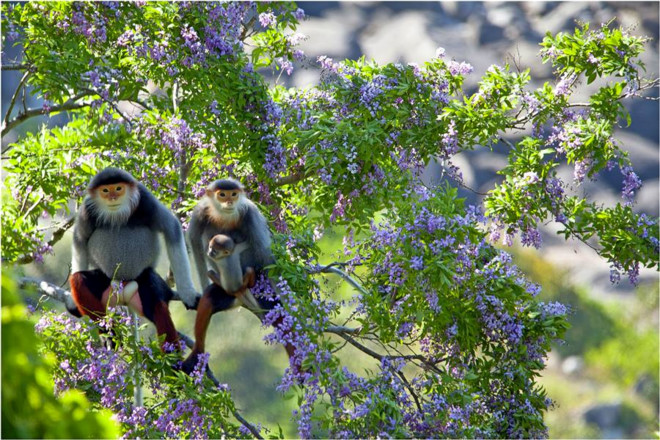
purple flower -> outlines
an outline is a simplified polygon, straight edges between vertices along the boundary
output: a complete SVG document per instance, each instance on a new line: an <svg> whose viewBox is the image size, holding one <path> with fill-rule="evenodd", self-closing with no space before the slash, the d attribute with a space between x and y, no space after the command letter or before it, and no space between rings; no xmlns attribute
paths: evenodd
<svg viewBox="0 0 660 440"><path fill-rule="evenodd" d="M642 185L642 181L633 170L633 167L627 166L621 169L621 173L624 175L624 179L622 191L622 197L625 201L625 205L632 205L634 202L635 191L639 189Z"/></svg>
<svg viewBox="0 0 660 440"><path fill-rule="evenodd" d="M557 85L555 89L555 96L563 96L567 94L570 90L570 88L573 84L577 77L576 74L570 74L562 77Z"/></svg>
<svg viewBox="0 0 660 440"><path fill-rule="evenodd" d="M410 265L411 269L416 270L423 270L424 268L424 261L423 256L415 256L410 259Z"/></svg>
<svg viewBox="0 0 660 440"><path fill-rule="evenodd" d="M287 73L287 75L291 75L291 74L293 70L293 66L292 62L283 57L280 57L276 59L276 60L279 65L281 69Z"/></svg>
<svg viewBox="0 0 660 440"><path fill-rule="evenodd" d="M317 59L323 69L327 69L336 73L338 70L338 65L333 62L333 59L326 56L319 56Z"/></svg>
<svg viewBox="0 0 660 440"><path fill-rule="evenodd" d="M530 227L523 231L521 235L521 242L523 246L532 246L539 250L541 245L542 239L540 232L535 228Z"/></svg>
<svg viewBox="0 0 660 440"><path fill-rule="evenodd" d="M299 61L303 61L305 57L304 51L298 49L293 52L293 56L295 60Z"/></svg>
<svg viewBox="0 0 660 440"><path fill-rule="evenodd" d="M558 302L552 302L548 303L541 302L539 305L541 309L541 315L544 320L549 317L562 316L567 315L568 311L566 306Z"/></svg>
<svg viewBox="0 0 660 440"><path fill-rule="evenodd" d="M585 160L580 160L575 162L574 171L574 180L578 183L582 183L591 168L591 161L587 159L583 159Z"/></svg>
<svg viewBox="0 0 660 440"><path fill-rule="evenodd" d="M269 13L264 12L264 13L259 14L259 20L260 24L264 27L272 27L276 26L277 22L277 20L275 16L272 12L267 12Z"/></svg>
<svg viewBox="0 0 660 440"><path fill-rule="evenodd" d="M299 21L304 19L305 17L305 13L303 9L299 8L297 8L293 13L294 18Z"/></svg>
<svg viewBox="0 0 660 440"><path fill-rule="evenodd" d="M465 75L471 73L473 70L473 66L468 63L464 62L459 63L453 60L448 63L449 70L452 75Z"/></svg>

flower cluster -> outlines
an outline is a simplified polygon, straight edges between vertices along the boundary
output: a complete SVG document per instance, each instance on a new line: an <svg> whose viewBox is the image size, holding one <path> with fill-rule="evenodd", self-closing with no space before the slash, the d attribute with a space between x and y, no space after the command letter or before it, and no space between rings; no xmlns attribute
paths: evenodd
<svg viewBox="0 0 660 440"><path fill-rule="evenodd" d="M96 325L86 320L78 320L66 315L48 312L42 316L35 329L44 338L46 349L57 356L58 364L54 372L55 389L58 394L70 388L84 389L89 398L101 407L111 409L116 415L117 421L123 425L125 438L142 437L213 438L218 431L218 414L214 414L226 399L227 388L225 384L209 393L209 382L204 378L209 355L202 355L190 378L183 377L176 379L169 373L179 352L176 348L169 354L161 353L156 340L148 344L143 341L134 339L133 332L135 318L120 308L108 310L108 314ZM134 405L134 390L142 384L149 388L150 394L142 407ZM187 397L194 391L200 397L196 398ZM208 398L214 399L214 403L210 405ZM101 330L101 339L97 338Z"/></svg>

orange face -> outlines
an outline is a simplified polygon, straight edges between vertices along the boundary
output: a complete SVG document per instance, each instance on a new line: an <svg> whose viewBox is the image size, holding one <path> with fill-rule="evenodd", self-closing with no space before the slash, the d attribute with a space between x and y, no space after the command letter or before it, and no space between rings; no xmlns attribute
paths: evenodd
<svg viewBox="0 0 660 440"><path fill-rule="evenodd" d="M231 209L237 204L240 197L242 191L238 189L234 189L228 190L221 189L216 191L215 192L214 197L220 204L223 208L227 209Z"/></svg>
<svg viewBox="0 0 660 440"><path fill-rule="evenodd" d="M130 190L130 185L126 183L116 183L114 184L101 185L95 189L96 194L110 210L114 210L118 209L123 205Z"/></svg>

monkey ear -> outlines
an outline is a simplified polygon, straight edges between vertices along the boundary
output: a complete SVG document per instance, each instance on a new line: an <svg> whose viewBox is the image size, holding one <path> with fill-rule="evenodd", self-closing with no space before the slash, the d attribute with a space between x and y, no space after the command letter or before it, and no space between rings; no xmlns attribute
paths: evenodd
<svg viewBox="0 0 660 440"><path fill-rule="evenodd" d="M210 189L207 188L205 191L206 195L207 196L211 198L213 198L214 194L214 191Z"/></svg>

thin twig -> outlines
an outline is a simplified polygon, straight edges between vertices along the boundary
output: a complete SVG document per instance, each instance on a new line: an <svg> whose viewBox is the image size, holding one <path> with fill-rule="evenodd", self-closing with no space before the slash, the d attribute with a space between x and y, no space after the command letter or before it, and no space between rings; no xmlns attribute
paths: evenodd
<svg viewBox="0 0 660 440"><path fill-rule="evenodd" d="M310 274L321 273L333 273L338 275L347 282L363 294L368 296L368 291L359 283L353 278L344 271L333 266L338 263L333 263L326 266L309 269Z"/></svg>
<svg viewBox="0 0 660 440"><path fill-rule="evenodd" d="M404 372L398 371L397 374L401 379L403 381L404 385L408 390L410 394L413 398L417 407L418 411L423 414L423 410L418 397L416 393L403 373Z"/></svg>
<svg viewBox="0 0 660 440"><path fill-rule="evenodd" d="M14 93L12 97L6 114L3 123L3 127L6 126L9 120L11 113L12 112L17 98L19 94L24 87L26 81L31 73L30 71L26 71L19 82Z"/></svg>
<svg viewBox="0 0 660 440"><path fill-rule="evenodd" d="M44 194L41 194L37 200L34 203L25 213L22 217L23 220L25 220L39 205L44 199L45 198Z"/></svg>
<svg viewBox="0 0 660 440"><path fill-rule="evenodd" d="M370 356L380 361L389 357L389 356L378 353L363 345L358 342L353 338L349 336L344 332L340 331L334 331L329 328L325 330L330 333L336 334L361 351Z"/></svg>
<svg viewBox="0 0 660 440"><path fill-rule="evenodd" d="M489 194L487 193L483 193L473 189L461 181L457 181L458 185L472 192L477 195L486 196Z"/></svg>

